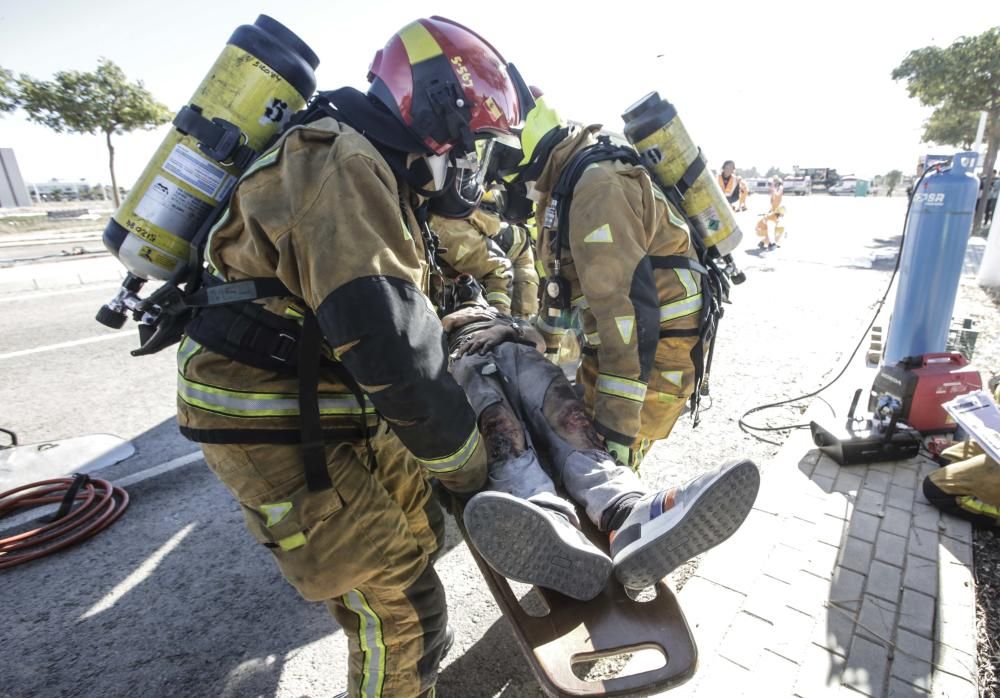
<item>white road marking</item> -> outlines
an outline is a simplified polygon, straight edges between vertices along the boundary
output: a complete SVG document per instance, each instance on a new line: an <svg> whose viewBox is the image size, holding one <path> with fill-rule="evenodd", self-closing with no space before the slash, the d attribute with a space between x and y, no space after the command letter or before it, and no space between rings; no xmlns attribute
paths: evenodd
<svg viewBox="0 0 1000 698"><path fill-rule="evenodd" d="M125 488L145 480L179 468L203 458L203 453L199 450L173 459L169 461L132 474L119 480L115 480L113 484Z"/></svg>
<svg viewBox="0 0 1000 698"><path fill-rule="evenodd" d="M78 294L92 290L100 290L104 289L117 288L121 286L121 282L108 282L97 284L84 284L79 287L61 290L42 292L30 292L22 293L10 296L0 296L0 304L28 300L32 300L56 296L71 294Z"/></svg>
<svg viewBox="0 0 1000 698"><path fill-rule="evenodd" d="M203 457L203 453L199 450L137 472L118 480L111 480L112 484L123 488L127 488L138 483L190 464L199 460ZM58 508L57 503L43 507L38 507L13 516L5 517L0 523L0 532L20 527L43 516L54 513ZM102 477L96 473L94 477Z"/></svg>
<svg viewBox="0 0 1000 698"><path fill-rule="evenodd" d="M29 349L0 354L0 361L38 353L57 350L82 345L122 338L123 337L132 337L138 335L138 330L131 330L127 331L120 331L110 334L104 334L92 337L60 343L42 346Z"/></svg>

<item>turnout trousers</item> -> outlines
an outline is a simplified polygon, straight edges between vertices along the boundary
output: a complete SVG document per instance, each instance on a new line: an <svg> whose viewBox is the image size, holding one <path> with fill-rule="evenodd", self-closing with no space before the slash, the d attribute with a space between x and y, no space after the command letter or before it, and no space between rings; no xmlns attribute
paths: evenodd
<svg viewBox="0 0 1000 698"><path fill-rule="evenodd" d="M444 539L443 514L417 461L381 422L371 441L376 463L371 463L363 443L344 443L327 446L327 462L333 488L312 493L307 489L298 445L202 445L208 465L239 502L247 525L254 538L269 549L282 573L307 601L323 601L349 638L349 696L380 697L433 696L438 666L445 648L447 614L444 590L430 562Z"/></svg>

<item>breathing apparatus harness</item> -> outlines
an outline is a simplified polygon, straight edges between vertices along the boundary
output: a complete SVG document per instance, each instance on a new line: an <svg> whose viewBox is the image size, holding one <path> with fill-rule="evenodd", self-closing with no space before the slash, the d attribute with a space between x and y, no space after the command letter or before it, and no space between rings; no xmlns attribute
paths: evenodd
<svg viewBox="0 0 1000 698"><path fill-rule="evenodd" d="M155 353L179 341L184 334L201 345L232 360L276 373L298 375L300 427L298 434L270 430L206 431L182 427L182 433L200 442L301 444L307 487L312 492L333 487L326 466L326 444L364 439L371 469L377 468L362 389L340 363L324 354L318 319L305 303L298 303L302 321L277 316L253 301L269 298L295 297L279 279L267 277L223 282L204 271L204 253L209 234L225 210L226 201L215 209L191 241L190 259L163 285L131 309L138 315L150 313L153 320L140 325L141 347L131 353L136 356ZM306 108L294 116L282 133L330 115L358 131L371 141L397 176L426 198L440 194L422 189L430 174L407 167L407 153L425 152L425 147L411 132L364 94L350 87L317 94ZM322 429L318 390L321 367L332 372L352 393L361 408L359 428ZM437 274L442 274L436 262L437 239L427 224L427 203L414 210L422 234L428 263ZM211 139L202 152L224 154L210 144L228 134L223 124L212 130L205 119L190 118L191 134ZM231 150L250 163L260 155L242 150ZM444 189L453 185L455 169L451 169ZM277 146L277 136L263 152ZM136 278L137 291L143 280Z"/></svg>
<svg viewBox="0 0 1000 698"><path fill-rule="evenodd" d="M700 275L702 302L697 329L660 329L659 338L698 338L690 352L695 369L695 385L690 401L694 427L699 424L700 398L708 393L708 378L710 373L719 321L724 313L723 304L728 302L730 283L724 271L719 268L699 236L692 233L689 238L697 256L696 260L683 255L648 255L653 269L686 269ZM571 305L570 281L561 274L561 252L569 247L569 214L575 187L589 165L607 161L618 161L634 166L644 166L641 158L632 148L614 145L607 136L599 136L596 143L577 152L565 166L553 191L550 203L544 215L543 228L556 231L549 241L553 258L552 277L546 280L546 297L550 308L567 311ZM651 172L649 176L671 204L684 216L682 202L690 187L705 167L705 160L699 156L691 164L676 186L663 188Z"/></svg>

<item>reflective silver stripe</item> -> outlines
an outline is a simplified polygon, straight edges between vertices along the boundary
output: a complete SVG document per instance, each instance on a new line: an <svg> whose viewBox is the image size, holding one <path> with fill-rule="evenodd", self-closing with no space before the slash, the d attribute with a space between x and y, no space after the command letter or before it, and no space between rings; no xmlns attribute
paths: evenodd
<svg viewBox="0 0 1000 698"><path fill-rule="evenodd" d="M233 416L256 417L278 417L299 415L298 396L287 394L253 393L226 390L198 383L178 376L178 395L186 403L196 407ZM361 408L353 395L324 393L318 397L320 415L361 415ZM375 411L374 407L366 397L365 412L371 415Z"/></svg>
<svg viewBox="0 0 1000 698"><path fill-rule="evenodd" d="M475 427L464 445L454 454L437 459L416 459L429 471L435 473L445 473L457 471L464 467L469 461L479 444L480 437L478 429Z"/></svg>
<svg viewBox="0 0 1000 698"><path fill-rule="evenodd" d="M202 349L201 345L196 342L189 337L185 337L180 344L177 355L177 364L179 372L183 372L191 358Z"/></svg>
<svg viewBox="0 0 1000 698"><path fill-rule="evenodd" d="M685 269L674 269L678 279L685 289L685 294L687 297L691 297L698 293L699 289L693 273L691 270Z"/></svg>
<svg viewBox="0 0 1000 698"><path fill-rule="evenodd" d="M249 176L263 168L272 164L276 161L280 147L288 133L303 127L295 126L286 131L281 140L257 158L239 178L232 191L235 192L238 185ZM205 259L213 270L219 270L219 266L210 256L211 245L215 232L228 223L230 216L230 207L227 206L217 222L211 228L205 244Z"/></svg>
<svg viewBox="0 0 1000 698"><path fill-rule="evenodd" d="M581 310L585 310L590 308L589 303L584 295L581 295L571 301L572 306Z"/></svg>
<svg viewBox="0 0 1000 698"><path fill-rule="evenodd" d="M701 310L702 306L702 294L699 293L695 295L660 307L660 322L662 323L690 315Z"/></svg>
<svg viewBox="0 0 1000 698"><path fill-rule="evenodd" d="M597 332L585 334L586 343L590 346L596 347L601 345L600 334Z"/></svg>
<svg viewBox="0 0 1000 698"><path fill-rule="evenodd" d="M644 383L605 374L599 374L597 379L596 388L598 392L619 397L638 402L643 402L645 398L647 387Z"/></svg>
<svg viewBox="0 0 1000 698"><path fill-rule="evenodd" d="M371 608L363 594L358 589L353 589L343 597L345 606L359 617L358 642L364 656L362 662L362 677L360 687L361 695L373 698L381 698L385 675L386 651L380 618Z"/></svg>
<svg viewBox="0 0 1000 698"><path fill-rule="evenodd" d="M505 293L501 292L491 292L486 295L487 302L491 303L495 302L499 302L506 305L511 305L511 300L509 296Z"/></svg>

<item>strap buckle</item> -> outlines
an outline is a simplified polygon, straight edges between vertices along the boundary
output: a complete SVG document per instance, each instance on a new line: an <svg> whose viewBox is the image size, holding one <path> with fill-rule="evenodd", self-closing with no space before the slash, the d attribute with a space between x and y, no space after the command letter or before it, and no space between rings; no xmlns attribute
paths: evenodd
<svg viewBox="0 0 1000 698"><path fill-rule="evenodd" d="M278 336L275 348L270 357L287 364L293 354L298 340L293 336L287 333L282 332Z"/></svg>

